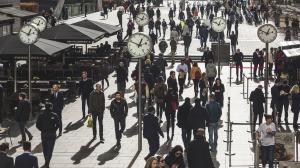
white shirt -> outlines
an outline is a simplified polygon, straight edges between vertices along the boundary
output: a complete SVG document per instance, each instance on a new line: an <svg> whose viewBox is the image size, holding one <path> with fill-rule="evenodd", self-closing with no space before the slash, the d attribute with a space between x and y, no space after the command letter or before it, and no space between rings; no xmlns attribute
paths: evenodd
<svg viewBox="0 0 300 168"><path fill-rule="evenodd" d="M262 123L259 127L257 131L260 135L260 139L261 143L262 146L266 146L275 145L275 139L274 134L271 134L267 133L267 130L274 132L276 132L276 128L274 123L272 122L271 124L267 125L266 123Z"/></svg>

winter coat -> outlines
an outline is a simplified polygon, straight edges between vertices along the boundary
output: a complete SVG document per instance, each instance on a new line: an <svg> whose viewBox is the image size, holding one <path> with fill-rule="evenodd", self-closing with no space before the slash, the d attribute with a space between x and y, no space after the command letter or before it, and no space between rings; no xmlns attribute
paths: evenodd
<svg viewBox="0 0 300 168"><path fill-rule="evenodd" d="M188 129L189 127L188 120L187 120L189 115L192 108L192 105L189 103L184 103L183 105L178 108L177 117L177 125L179 128L183 128Z"/></svg>
<svg viewBox="0 0 300 168"><path fill-rule="evenodd" d="M105 97L103 92L102 91L98 92L94 90L94 91L90 93L89 99L89 103L88 106L89 112L94 113L103 113L105 109Z"/></svg>
<svg viewBox="0 0 300 168"><path fill-rule="evenodd" d="M215 65L210 63L208 65L207 63L206 70L207 77L216 77L217 75L217 70Z"/></svg>
<svg viewBox="0 0 300 168"><path fill-rule="evenodd" d="M253 102L253 112L256 113L260 113L260 114L264 112L264 108L263 104L265 101L264 95L261 89L256 88L255 90L251 92L250 97L250 101Z"/></svg>
<svg viewBox="0 0 300 168"><path fill-rule="evenodd" d="M194 129L203 128L205 129L207 118L208 120L207 113L207 112L205 108L203 108L199 103L199 106L195 105L196 106L192 108L187 120L189 122L187 122L189 126L189 128Z"/></svg>

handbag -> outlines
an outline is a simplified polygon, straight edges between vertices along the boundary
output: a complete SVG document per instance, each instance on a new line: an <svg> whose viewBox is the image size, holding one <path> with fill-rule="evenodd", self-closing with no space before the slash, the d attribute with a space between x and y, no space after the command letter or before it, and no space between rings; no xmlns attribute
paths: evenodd
<svg viewBox="0 0 300 168"><path fill-rule="evenodd" d="M92 128L93 126L93 120L91 116L88 116L87 122L87 126L88 128Z"/></svg>

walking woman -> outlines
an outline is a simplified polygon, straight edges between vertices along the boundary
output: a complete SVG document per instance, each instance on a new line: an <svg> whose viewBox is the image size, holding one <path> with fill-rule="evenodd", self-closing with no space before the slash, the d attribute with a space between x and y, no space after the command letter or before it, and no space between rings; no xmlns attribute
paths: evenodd
<svg viewBox="0 0 300 168"><path fill-rule="evenodd" d="M221 79L219 78L217 78L214 85L213 84L212 90L215 94L215 100L220 103L221 107L223 107L224 97L225 88L223 84L221 83Z"/></svg>
<svg viewBox="0 0 300 168"><path fill-rule="evenodd" d="M168 92L166 98L166 108L165 115L167 122L167 139L169 142L170 138L169 134L170 126L172 129L172 135L171 139L173 139L174 135L175 116L176 112L177 109L179 104L178 101L178 95L176 91L172 90L168 90Z"/></svg>
<svg viewBox="0 0 300 168"><path fill-rule="evenodd" d="M153 157L148 158L146 162L145 168L157 168L158 166L158 161L156 157L152 156Z"/></svg>
<svg viewBox="0 0 300 168"><path fill-rule="evenodd" d="M203 72L201 76L201 78L199 82L200 92L200 101L202 102L202 106L206 106L205 105L208 99L208 93L209 83L205 72Z"/></svg>
<svg viewBox="0 0 300 168"><path fill-rule="evenodd" d="M294 114L293 123L293 127L296 131L298 128L298 123L297 125L299 115L300 107L300 96L299 87L298 85L294 85L291 89L290 93L292 98L291 109L291 110Z"/></svg>
<svg viewBox="0 0 300 168"><path fill-rule="evenodd" d="M191 79L193 80L194 88L195 96L196 98L198 94L199 82L199 81L201 77L201 71L199 67L198 66L197 62L195 62L194 61L193 66L191 70Z"/></svg>
<svg viewBox="0 0 300 168"><path fill-rule="evenodd" d="M166 157L165 160L166 164L171 168L185 168L183 153L183 149L182 146L178 145L176 145L169 153Z"/></svg>

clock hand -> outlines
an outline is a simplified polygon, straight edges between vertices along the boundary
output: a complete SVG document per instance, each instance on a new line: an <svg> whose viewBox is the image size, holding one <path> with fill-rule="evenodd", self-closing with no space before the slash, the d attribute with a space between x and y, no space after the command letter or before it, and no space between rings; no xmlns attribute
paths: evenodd
<svg viewBox="0 0 300 168"><path fill-rule="evenodd" d="M221 19L218 24L219 27L221 23Z"/></svg>
<svg viewBox="0 0 300 168"><path fill-rule="evenodd" d="M28 33L29 36L30 34L32 29L30 29Z"/></svg>
<svg viewBox="0 0 300 168"><path fill-rule="evenodd" d="M268 33L262 30L259 30L262 32L266 34Z"/></svg>
<svg viewBox="0 0 300 168"><path fill-rule="evenodd" d="M270 29L270 27L266 33L268 36L269 33Z"/></svg>
<svg viewBox="0 0 300 168"><path fill-rule="evenodd" d="M28 35L30 35L28 33L23 31L23 30L20 31Z"/></svg>
<svg viewBox="0 0 300 168"><path fill-rule="evenodd" d="M40 19L37 24L38 27L40 24Z"/></svg>
<svg viewBox="0 0 300 168"><path fill-rule="evenodd" d="M143 40L144 39L141 39L138 45L138 49L140 47Z"/></svg>
<svg viewBox="0 0 300 168"><path fill-rule="evenodd" d="M131 41L130 43L131 43L135 44L139 46L139 44L135 42Z"/></svg>
<svg viewBox="0 0 300 168"><path fill-rule="evenodd" d="M142 20L144 20L144 17L140 18L141 17L136 17Z"/></svg>

